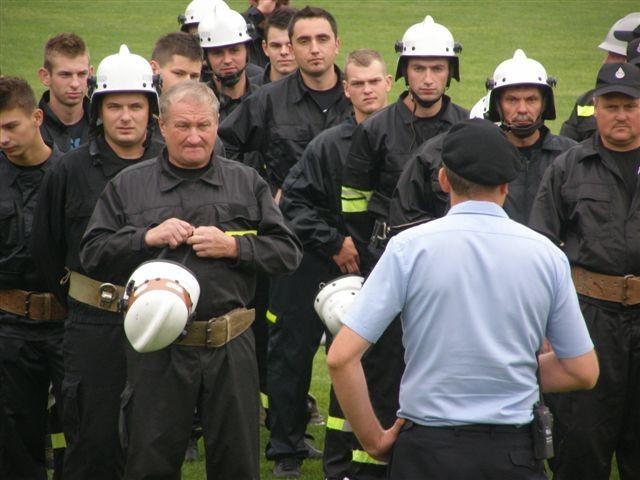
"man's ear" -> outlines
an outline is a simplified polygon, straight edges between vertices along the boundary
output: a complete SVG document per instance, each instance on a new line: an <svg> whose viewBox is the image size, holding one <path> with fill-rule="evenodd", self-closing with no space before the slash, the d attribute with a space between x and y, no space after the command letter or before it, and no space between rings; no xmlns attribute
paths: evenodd
<svg viewBox="0 0 640 480"><path fill-rule="evenodd" d="M40 108L36 108L33 113L32 116L38 128L42 125L44 117L44 113Z"/></svg>
<svg viewBox="0 0 640 480"><path fill-rule="evenodd" d="M40 79L41 83L47 87L49 87L51 83L51 74L46 68L42 67L38 69L38 75Z"/></svg>
<svg viewBox="0 0 640 480"><path fill-rule="evenodd" d="M446 175L445 170L444 168L440 168L439 172L438 173L438 179L441 189L446 193L450 193L451 191L451 186Z"/></svg>
<svg viewBox="0 0 640 480"><path fill-rule="evenodd" d="M157 61L153 60L152 60L149 62L153 72L153 74L158 74L160 69L160 67Z"/></svg>

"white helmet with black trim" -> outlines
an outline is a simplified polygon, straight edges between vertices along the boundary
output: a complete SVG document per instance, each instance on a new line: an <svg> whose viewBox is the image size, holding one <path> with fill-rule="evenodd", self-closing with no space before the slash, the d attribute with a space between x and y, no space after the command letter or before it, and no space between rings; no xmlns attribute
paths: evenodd
<svg viewBox="0 0 640 480"><path fill-rule="evenodd" d="M228 8L228 5L222 0L192 0L187 6L184 14L178 16L178 21L181 26L181 31L188 32L190 27L193 26L197 27L207 13L213 10L218 5L222 4L223 6Z"/></svg>
<svg viewBox="0 0 640 480"><path fill-rule="evenodd" d="M542 64L535 60L527 57L523 50L517 49L514 53L513 57L500 63L495 70L492 78L487 79L486 86L489 91L488 96L488 109L486 115L486 119L495 122L503 121L499 105L501 90L508 87L531 85L538 87L541 91L543 98L543 108L539 120L553 120L556 116L553 89L556 83L555 78L548 76Z"/></svg>
<svg viewBox="0 0 640 480"><path fill-rule="evenodd" d="M207 12L198 25L198 35L202 49L222 47L251 41L250 28L243 16L239 13L226 6L217 5L211 12Z"/></svg>
<svg viewBox="0 0 640 480"><path fill-rule="evenodd" d="M175 341L181 335L194 312L199 299L200 287L196 278L190 270L178 263L167 260L151 260L140 265L132 274L127 284L123 308L125 313L124 328L126 336L133 348L139 352L153 352L166 347Z"/></svg>
<svg viewBox="0 0 640 480"><path fill-rule="evenodd" d="M146 94L149 100L149 109L150 115L159 113L157 88L159 83L159 76L154 75L149 62L141 56L130 52L126 44L122 44L118 53L107 56L100 63L95 75L90 78L91 120L90 124L95 127L97 120L101 97L109 93L138 92Z"/></svg>
<svg viewBox="0 0 640 480"><path fill-rule="evenodd" d="M469 118L473 119L476 118L485 119L485 116L488 110L489 97L490 93L481 97L473 106L470 111Z"/></svg>
<svg viewBox="0 0 640 480"><path fill-rule="evenodd" d="M625 57L627 53L627 42L617 39L615 35L615 31L626 31L630 32L640 25L640 12L632 12L615 22L606 35L603 41L597 47L607 52L611 52Z"/></svg>
<svg viewBox="0 0 640 480"><path fill-rule="evenodd" d="M406 76L406 68L407 58L412 57L444 57L448 58L450 67L449 78L447 84L448 86L452 77L460 82L459 67L459 60L457 54L461 52L462 46L454 41L452 34L447 28L440 24L436 23L430 15L427 15L423 21L412 26L406 31L401 41L397 42L395 48L400 57L398 61L395 80Z"/></svg>
<svg viewBox="0 0 640 480"><path fill-rule="evenodd" d="M316 312L332 335L336 336L342 325L342 317L351 305L357 294L361 289L364 282L364 277L352 274L348 274L337 278L326 284L321 284L321 288L314 301L314 307Z"/></svg>

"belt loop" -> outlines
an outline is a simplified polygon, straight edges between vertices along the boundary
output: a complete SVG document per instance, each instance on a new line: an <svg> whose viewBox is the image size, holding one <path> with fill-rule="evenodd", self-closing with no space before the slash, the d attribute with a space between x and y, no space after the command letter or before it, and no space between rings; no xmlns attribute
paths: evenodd
<svg viewBox="0 0 640 480"><path fill-rule="evenodd" d="M206 331L205 338L205 347L208 348L212 348L212 341L213 343L212 335L213 325L217 318L212 318L207 321Z"/></svg>
<svg viewBox="0 0 640 480"><path fill-rule="evenodd" d="M43 320L50 320L52 316L52 299L50 294L45 293L41 296L43 296Z"/></svg>
<svg viewBox="0 0 640 480"><path fill-rule="evenodd" d="M629 281L630 280L634 278L634 275L628 274L623 277L622 288L622 305L627 306L628 306L627 300L629 299L628 295Z"/></svg>
<svg viewBox="0 0 640 480"><path fill-rule="evenodd" d="M231 334L232 332L230 326L230 316L229 314L225 314L223 318L224 318L226 332L225 337L225 346L231 339Z"/></svg>

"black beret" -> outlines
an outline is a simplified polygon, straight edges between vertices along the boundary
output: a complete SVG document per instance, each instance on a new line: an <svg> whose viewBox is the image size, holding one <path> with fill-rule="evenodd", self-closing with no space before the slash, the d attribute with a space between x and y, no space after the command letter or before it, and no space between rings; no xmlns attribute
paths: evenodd
<svg viewBox="0 0 640 480"><path fill-rule="evenodd" d="M444 165L450 170L467 180L480 185L494 186L508 183L515 179L522 168L522 163L518 149L508 141L504 132L494 124L487 120L475 118L464 120L454 125L446 135L443 141L442 158Z"/></svg>
<svg viewBox="0 0 640 480"><path fill-rule="evenodd" d="M594 96L599 96L611 93L620 93L635 98L640 98L640 70L637 66L626 63L608 63L602 65L598 73L596 84L596 88L594 92Z"/></svg>

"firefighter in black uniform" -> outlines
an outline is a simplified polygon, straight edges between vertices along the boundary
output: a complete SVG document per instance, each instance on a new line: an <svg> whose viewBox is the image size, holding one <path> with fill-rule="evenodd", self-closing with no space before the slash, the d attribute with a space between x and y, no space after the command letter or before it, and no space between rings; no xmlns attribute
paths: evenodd
<svg viewBox="0 0 640 480"><path fill-rule="evenodd" d="M299 70L279 81L265 85L245 100L219 127L219 136L223 140L227 154L256 168L267 181L276 197L289 170L301 157L305 147L320 131L337 124L351 115L351 104L344 94L341 71L333 64L339 48L336 21L330 13L322 9L310 7L296 12L289 25L288 33ZM256 329L265 325L267 312L259 313ZM261 370L261 386L263 394L266 392L266 377ZM263 395L263 405L266 409L272 402L268 395ZM265 286L257 289L263 297L268 295ZM256 154L262 155L259 162L255 162ZM273 386L281 392L283 387Z"/></svg>
<svg viewBox="0 0 640 480"><path fill-rule="evenodd" d="M128 445L125 477L129 479L156 478L178 478L191 427L193 411L197 404L202 420L208 478L239 479L259 479L258 381L253 336L249 328L254 312L244 309L253 297L257 271L273 274L289 273L298 266L301 256L301 246L293 233L287 228L266 184L255 170L236 162L212 156L216 136L218 103L210 89L200 83L185 82L165 92L161 100L160 124L168 147L156 158L128 169L109 183L97 203L83 240L81 258L86 271L115 283L123 283L139 264L162 255L168 260L182 260L198 280L201 290L194 319L176 345L151 353L140 354L132 349L127 349L127 386L123 398L126 433L122 438ZM225 320L212 321L228 314L228 322L220 343L216 338L218 328Z"/></svg>
<svg viewBox="0 0 640 480"><path fill-rule="evenodd" d="M43 140L39 128L43 121L43 111L37 107L34 93L26 81L15 77L0 77L0 328L0 476L4 479L46 479L45 460L45 442L49 386L52 382L58 410L62 406L61 389L63 374L62 346L63 326L66 310L46 288L45 283L35 270L28 246L37 196L44 174L55 165L60 153L55 145L49 146Z"/></svg>
<svg viewBox="0 0 640 480"><path fill-rule="evenodd" d="M264 40L262 40L262 49L268 58L268 62L263 68L262 72L258 75L251 77L251 83L259 86L267 84L277 80L293 72L297 69L297 64L294 57L288 33L288 25L296 10L292 8L284 7L278 9L266 19L264 30Z"/></svg>
<svg viewBox="0 0 640 480"><path fill-rule="evenodd" d="M596 132L596 124L593 114L594 109L593 106L594 90L592 89L578 97L569 117L562 125L560 131L560 135L568 137L580 142L585 139L590 137ZM617 38L616 32L629 32L634 30L640 23L640 12L633 12L620 19L614 23L607 33L603 41L597 46L606 53L602 63L609 63L624 62L626 58L627 42Z"/></svg>
<svg viewBox="0 0 640 480"><path fill-rule="evenodd" d="M400 54L395 79L404 78L408 88L396 102L365 121L355 131L343 173L342 184L342 209L348 229L360 253L361 271L364 275L369 273L379 253L373 254L369 252L369 241L373 234L375 221L381 226L387 219L390 200L399 175L409 156L425 141L440 133L445 132L455 123L468 117L468 111L455 104L444 93L452 78L459 80L459 66L457 54L460 50L448 29L434 21L429 15L423 21L409 28L398 45ZM373 395L373 403L380 420L387 426L393 422L398 405L398 390L403 368L400 321L394 321L390 328L364 359L363 363ZM354 478L382 478L386 469L360 449L353 451Z"/></svg>
<svg viewBox="0 0 640 480"><path fill-rule="evenodd" d="M104 282L102 278L88 278L80 264L79 253L80 241L96 201L107 181L128 165L156 155L162 147L161 143L151 141L152 134L148 129L150 118L157 109L157 94L152 83L152 68L144 58L133 54L123 44L119 53L105 58L100 64L97 74L98 82L92 96L91 141L80 148L66 154L44 180L35 214L32 242L34 260L43 273L50 289L70 308L65 330L63 399L66 405L63 422L68 445L65 457L65 479L117 479L122 475L124 459L118 437L118 419L120 399L125 380L125 363L122 318L116 311L121 287Z"/></svg>
<svg viewBox="0 0 640 480"><path fill-rule="evenodd" d="M266 67L270 61L267 52L264 51L263 44L267 36L266 32L268 28L267 25L273 15L283 8L287 8L290 2L289 0L250 0L250 6L242 15L252 27L252 40L248 47L250 54L250 62L262 68Z"/></svg>
<svg viewBox="0 0 640 480"><path fill-rule="evenodd" d="M351 105L344 95L342 84L342 73L333 63L339 48L336 22L331 14L322 9L310 7L298 11L293 17L289 26L289 35L296 60L299 67L298 71L282 80L262 87L254 94L247 98L219 127L219 136L223 140L227 154L233 158L240 159L248 163L244 158L248 152L263 152L265 164L256 166L266 178L274 193L279 189L290 168L299 160L305 147L321 131L339 123L351 114Z"/></svg>
<svg viewBox="0 0 640 480"><path fill-rule="evenodd" d="M549 461L555 477L570 480L604 480L609 478L613 454L616 454L620 480L636 479L640 474L640 345L640 184L638 180L640 169L640 69L632 64L611 63L601 66L595 88L594 117L597 123L597 134L559 156L545 174L531 212L530 226L556 241L566 253L572 266L572 274L584 316L600 362L600 378L594 390L569 394L557 394L548 399L554 415L554 435L555 457Z"/></svg>
<svg viewBox="0 0 640 480"><path fill-rule="evenodd" d="M280 394L285 401L271 402L271 415L276 419L271 430L270 442L272 450L280 455L280 461L276 465L276 476L299 476L302 460L307 456L303 438L308 418L305 406L305 398L311 381L312 363L324 330L322 323L313 309L313 299L321 282L327 282L343 273L355 273L359 271L358 255L352 240L346 233L342 219L340 199L341 171L356 124L387 104L387 94L391 87L391 78L386 72L386 66L378 53L370 50L359 50L349 54L346 59L344 87L345 93L353 105L354 115L339 125L321 132L306 148L301 159L290 171L284 182L280 208L306 250L300 267L295 273L274 279L270 311L278 318L270 330L269 345L269 367L272 374L269 379L285 387ZM352 439L344 437L338 429L327 430L324 457L326 478L342 480L348 473L351 456L350 444L346 447L348 459L344 461L345 447L339 446ZM328 428L334 423L328 421Z"/></svg>
<svg viewBox="0 0 640 480"><path fill-rule="evenodd" d="M488 83L489 90L486 118L501 125L508 140L518 148L522 158L523 168L516 179L509 184L509 191L504 207L510 218L526 225L532 204L545 171L557 156L577 143L573 140L552 134L543 121L555 119L555 102L552 88L555 82L540 63L526 56L524 52L518 49L511 58L498 65ZM448 199L438 186L437 173L441 165L441 154L443 134L424 144L408 162L400 177L391 202L389 221L391 231L396 232L405 226L418 221L426 221L442 216L447 210Z"/></svg>
<svg viewBox="0 0 640 480"><path fill-rule="evenodd" d="M43 139L48 144L55 144L61 152L66 152L87 142L89 134L89 100L87 96L87 81L91 73L91 69L88 49L83 39L73 33L62 33L48 40L44 48L44 65L37 71L41 81L48 89L42 96L38 106L44 113L44 120L40 128Z"/></svg>
<svg viewBox="0 0 640 480"><path fill-rule="evenodd" d="M225 118L249 95L259 87L250 83L248 70L249 60L247 45L251 40L247 24L241 14L223 6L216 6L212 13L205 16L198 25L198 36L204 52L205 61L212 72L211 80L207 82L217 96L220 103L220 120Z"/></svg>

